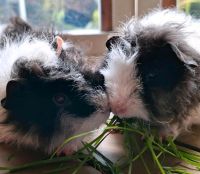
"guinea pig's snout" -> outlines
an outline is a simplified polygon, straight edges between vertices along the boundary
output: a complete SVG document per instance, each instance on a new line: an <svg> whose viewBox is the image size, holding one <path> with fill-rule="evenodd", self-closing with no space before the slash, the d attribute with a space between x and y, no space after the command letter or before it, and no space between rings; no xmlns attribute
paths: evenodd
<svg viewBox="0 0 200 174"><path fill-rule="evenodd" d="M119 116L126 115L126 113L128 109L126 105L127 104L121 101L117 101L117 102L110 103L111 107L111 112L114 112L112 113Z"/></svg>

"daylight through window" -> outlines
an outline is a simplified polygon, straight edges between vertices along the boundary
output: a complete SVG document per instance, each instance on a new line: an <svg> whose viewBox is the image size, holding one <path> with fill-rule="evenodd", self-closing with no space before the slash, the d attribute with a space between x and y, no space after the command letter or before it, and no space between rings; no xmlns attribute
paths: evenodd
<svg viewBox="0 0 200 174"><path fill-rule="evenodd" d="M190 14L195 17L198 18L200 18L200 0L177 0L177 5L178 9L180 9L184 11L189 14Z"/></svg>
<svg viewBox="0 0 200 174"><path fill-rule="evenodd" d="M55 30L64 31L62 30L83 29L89 29L100 30L100 0L84 0L84 4L82 0L25 0L0 0L0 19L1 23L6 23L11 17L15 16L19 16L28 22L33 26L43 28L50 27Z"/></svg>

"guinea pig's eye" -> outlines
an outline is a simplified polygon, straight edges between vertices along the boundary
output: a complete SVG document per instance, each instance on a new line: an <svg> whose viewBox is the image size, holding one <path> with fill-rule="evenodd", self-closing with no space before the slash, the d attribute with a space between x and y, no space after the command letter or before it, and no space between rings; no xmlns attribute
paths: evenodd
<svg viewBox="0 0 200 174"><path fill-rule="evenodd" d="M63 105L66 101L67 98L65 94L59 93L55 95L54 94L53 99L54 103L58 105Z"/></svg>
<svg viewBox="0 0 200 174"><path fill-rule="evenodd" d="M131 47L134 47L132 48L136 47L136 42L135 41L131 41Z"/></svg>

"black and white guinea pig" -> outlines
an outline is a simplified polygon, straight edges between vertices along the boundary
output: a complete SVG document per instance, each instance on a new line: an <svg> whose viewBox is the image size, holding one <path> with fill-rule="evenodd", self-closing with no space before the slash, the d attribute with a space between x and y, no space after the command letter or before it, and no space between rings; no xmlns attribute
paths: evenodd
<svg viewBox="0 0 200 174"><path fill-rule="evenodd" d="M109 39L106 44L108 51L106 55L106 61L100 72L105 76L105 84L107 91L112 112L121 117L137 117L163 125L163 129L160 134L164 136L170 135L177 136L183 131L187 130L190 125L200 123L200 37L200 21L194 19L190 16L172 9L163 10L157 9L141 18L137 19L132 18L122 26L117 34Z"/></svg>
<svg viewBox="0 0 200 174"><path fill-rule="evenodd" d="M15 29L17 37L10 37L9 31L5 29L1 36L1 40L2 46L0 50L0 97L1 101L0 114L0 141L2 142L20 145L43 150L49 154L62 144L65 139L80 133L90 131L97 128L106 121L109 115L109 109L107 97L103 86L104 82L103 76L99 73L86 72L86 73L79 72L77 66L70 61L63 61L60 57L63 50L67 50L68 43L63 41L58 37L43 37L50 33L45 33L36 36L33 31L21 32ZM78 149L82 144L82 138L78 138L66 144L63 150L64 154L70 154ZM54 38L53 42L48 38ZM69 47L73 46L69 43ZM14 24L12 27L16 27ZM61 56L67 55L67 53Z"/></svg>
<svg viewBox="0 0 200 174"><path fill-rule="evenodd" d="M4 27L0 28L0 34L2 30L3 31L3 35L0 40L0 46L5 46L3 45L9 41L5 38L9 38L10 43L14 40L21 40L24 36L25 35L29 34L30 40L32 37L36 38L48 40L57 51L57 54L60 59L69 64L73 64L76 69L84 73L88 72L89 74L92 72L96 74L103 61L103 57L99 58L100 57L94 57L86 56L83 51L78 45L74 46L74 45L68 38L67 33L63 36L61 32L56 34L52 30L44 29L43 30L32 27L32 26L18 17L14 17L10 19L10 23ZM63 37L68 41L64 42L61 37ZM55 41L56 36L57 38L57 42L55 42Z"/></svg>

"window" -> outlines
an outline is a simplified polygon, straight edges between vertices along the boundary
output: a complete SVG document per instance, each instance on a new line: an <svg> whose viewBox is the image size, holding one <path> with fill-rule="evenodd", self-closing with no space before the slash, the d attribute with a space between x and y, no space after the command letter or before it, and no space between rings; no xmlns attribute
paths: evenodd
<svg viewBox="0 0 200 174"><path fill-rule="evenodd" d="M101 1L99 0L60 0L8 0L0 1L0 20L2 24L8 22L9 18L15 16L19 16L29 23L34 26L45 27L49 27L59 31L67 30L80 29L96 30L100 30L101 24L101 5L100 7Z"/></svg>
<svg viewBox="0 0 200 174"><path fill-rule="evenodd" d="M177 6L178 9L182 10L188 14L190 14L195 17L198 18L200 18L200 0L163 0L162 3L163 3L163 7L167 7L165 8L170 7Z"/></svg>
<svg viewBox="0 0 200 174"><path fill-rule="evenodd" d="M200 0L177 0L177 7L182 10L186 12L187 14L191 14L193 16L197 18L200 18Z"/></svg>

